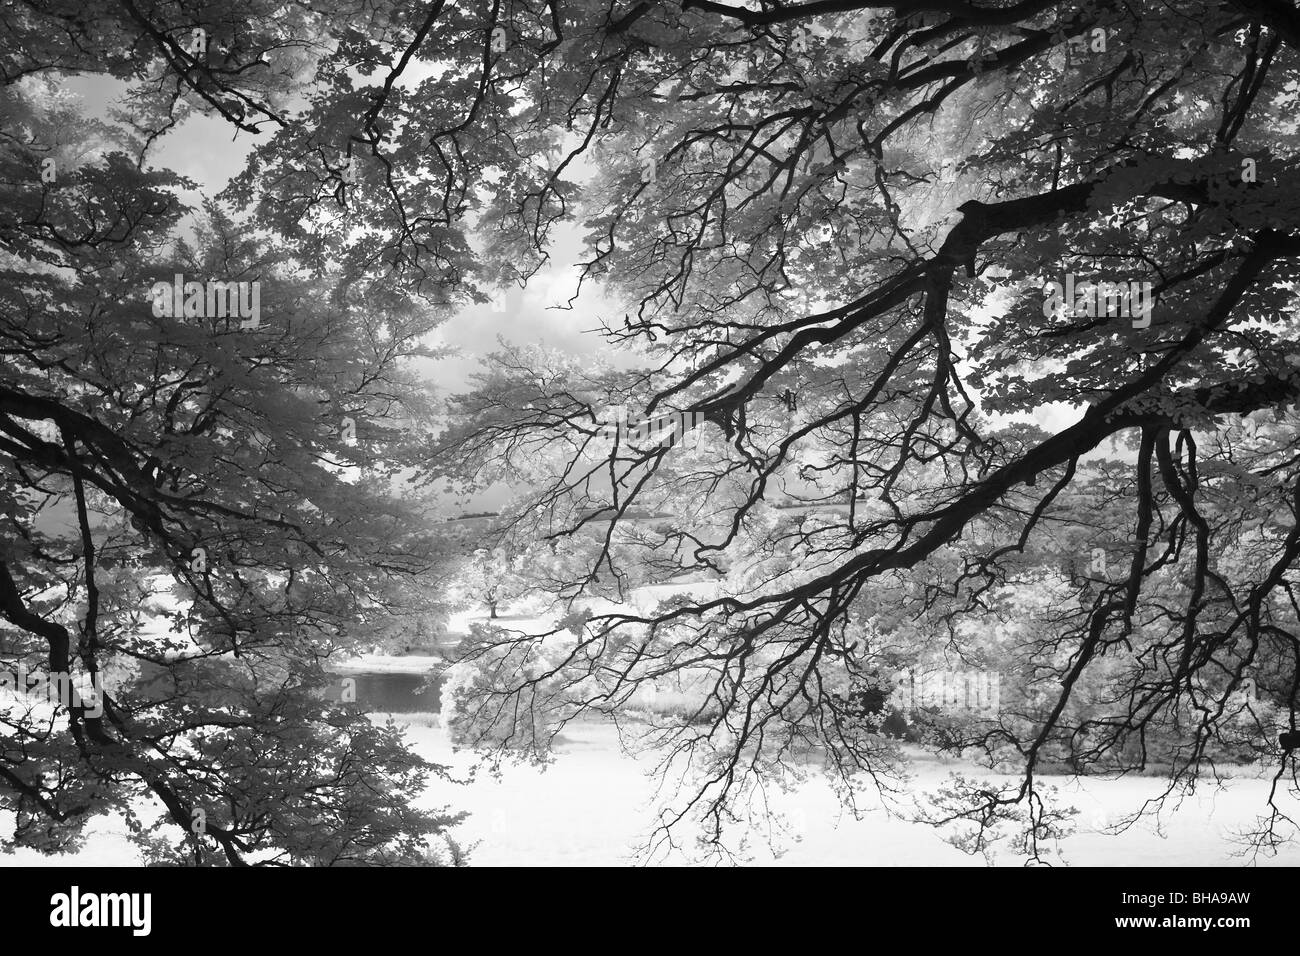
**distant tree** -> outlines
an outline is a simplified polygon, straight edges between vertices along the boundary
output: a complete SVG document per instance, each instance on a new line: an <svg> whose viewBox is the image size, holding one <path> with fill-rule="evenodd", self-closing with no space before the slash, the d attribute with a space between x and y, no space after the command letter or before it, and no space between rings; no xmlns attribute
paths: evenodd
<svg viewBox="0 0 1300 956"><path fill-rule="evenodd" d="M503 548L490 549L481 548L475 551L472 558L462 563L452 584L452 592L471 605L487 608L490 620L498 618L498 612L502 605L518 597L527 590L527 583L518 571L519 557L511 558Z"/></svg>

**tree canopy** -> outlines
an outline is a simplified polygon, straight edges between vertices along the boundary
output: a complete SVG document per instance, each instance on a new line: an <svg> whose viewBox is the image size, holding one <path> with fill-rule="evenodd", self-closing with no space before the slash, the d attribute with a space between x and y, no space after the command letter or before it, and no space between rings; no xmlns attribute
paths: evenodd
<svg viewBox="0 0 1300 956"><path fill-rule="evenodd" d="M147 134L85 121L50 77L12 76L4 89L0 289L0 647L7 668L77 689L57 699L7 701L0 722L0 803L17 821L4 843L62 852L79 845L92 818L121 813L147 859L229 864L422 862L453 815L411 806L436 768L409 752L395 727L373 724L361 709L329 702L326 664L396 616L417 613L428 603L416 581L441 561L420 496L402 492L398 480L427 421L428 401L409 365L437 316L400 294L314 272L210 203L205 210L187 210L176 175L146 165ZM187 211L198 216L188 239L177 227ZM97 43L123 39L109 30Z"/></svg>
<svg viewBox="0 0 1300 956"><path fill-rule="evenodd" d="M4 615L30 649L74 646L87 663L135 605L97 577L112 541L90 516L98 507L137 519L155 565L192 587L202 640L233 674L243 626L264 634L257 597L296 574L317 636L363 618L429 556L387 480L398 474L477 488L507 480L518 490L503 531L512 553L570 540L554 592L569 601L635 562L720 583L714 596L673 598L648 611L570 615L549 635L482 629L462 653L485 669L459 712L466 737L542 754L568 720L620 710L642 688L675 677L701 689L697 709L658 717L649 740L692 781L660 819L662 841L687 817L702 816L714 847L747 803L813 752L853 797L865 785L893 797L900 755L859 702L900 667L929 653L1018 674L1024 686L998 714L942 722L932 739L1018 769L1013 785L961 780L924 811L934 823L966 822L976 850L1008 819L1023 825L1029 856L1062 825L1040 782L1046 768L1122 772L1161 766L1173 792L1206 778L1243 745L1276 766L1276 794L1296 789L1294 756L1276 732L1295 728L1300 480L1294 446L1300 353L1295 344L1297 11L1280 2L971 2L518 0L278 3L125 2L19 5L0 35L5 104L6 274L0 433L6 500ZM395 372L432 320L539 274L567 230L583 238L582 284L618 306L600 334L636 360L632 369L506 345L431 435L423 397ZM203 111L256 138L246 169L221 196L240 224L213 206L203 236L173 248L178 184L141 158L188 111ZM119 77L137 100L131 144L82 165L65 189L40 180L41 160L58 147L39 83L77 71ZM262 329L150 318L137 304L154 281L206 269L226 281L265 276ZM83 749L68 799L6 762L0 771L21 806L76 820L100 778L97 729L73 713L71 742L51 731L49 746ZM710 442L611 440L601 415L612 405L687 421ZM1102 281L1149 295L1149 321L1059 294ZM1275 799L1249 838L1264 849L1287 837L1291 822ZM181 561L197 545L229 550L237 552L198 581ZM46 495L65 499L75 518L56 532L34 527ZM267 653L291 669L307 647L272 627ZM348 416L364 452L338 448L335 420ZM380 831L402 831L399 776ZM130 771L159 793L145 759L128 746ZM67 601L79 601L75 634L54 618ZM628 530L630 514L672 516Z"/></svg>

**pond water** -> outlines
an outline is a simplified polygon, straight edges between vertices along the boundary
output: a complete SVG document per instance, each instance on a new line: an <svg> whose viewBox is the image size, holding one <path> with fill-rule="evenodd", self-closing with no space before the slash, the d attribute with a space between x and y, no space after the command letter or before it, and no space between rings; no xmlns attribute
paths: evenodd
<svg viewBox="0 0 1300 956"><path fill-rule="evenodd" d="M427 676L422 673L379 671L375 672L350 672L336 675L325 691L325 697L337 701L342 699L345 680L352 680L356 707L367 712L402 713L439 713L441 706L441 692L442 680L437 680L424 690L420 690ZM132 690L146 699L162 699L174 693L174 684L163 668L147 663L142 668L145 675Z"/></svg>
<svg viewBox="0 0 1300 956"><path fill-rule="evenodd" d="M331 685L328 695L333 700L341 699L345 679L355 681L355 702L358 707L369 712L414 713L422 712L437 713L441 706L441 680L435 681L424 690L420 690L426 679L426 675L415 673L376 672L372 673L351 673L340 675L335 683Z"/></svg>

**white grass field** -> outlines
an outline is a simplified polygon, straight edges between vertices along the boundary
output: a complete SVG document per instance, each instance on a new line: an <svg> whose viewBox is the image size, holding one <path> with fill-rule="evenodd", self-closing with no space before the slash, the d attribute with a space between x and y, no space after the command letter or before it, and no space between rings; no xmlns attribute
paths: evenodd
<svg viewBox="0 0 1300 956"><path fill-rule="evenodd" d="M547 767L506 765L495 775L479 767L473 754L455 751L435 714L397 714L417 751L428 759L451 766L470 783L434 782L423 798L429 804L467 810L472 815L451 834L460 844L473 847L471 862L476 865L590 866L643 862L637 852L654 826L655 786L651 760L625 753L612 726L591 722L566 727L555 761ZM1161 777L1131 777L1117 780L1040 778L1061 787L1064 801L1079 809L1075 833L1054 846L1053 863L1097 866L1300 865L1300 844L1273 856L1244 857L1234 834L1250 826L1265 807L1269 781L1245 767L1221 787L1206 785L1155 821L1145 821L1117 835L1104 830L1161 791ZM815 775L792 791L767 793L770 809L784 820L791 832L774 834L775 849L761 828L752 835L745 859L758 864L801 865L970 866L1023 864L1024 856L1013 845L999 844L991 861L966 855L947 843L937 830L871 809L859 820L842 810L827 781ZM0 865L129 865L139 861L119 821L98 821L80 853L48 858L28 850L0 857ZM933 791L953 772L985 778L995 776L965 761L937 759L914 749L911 792ZM412 673L428 671L437 658L370 654L338 666L339 673ZM499 621L506 626L542 631L547 616L517 612ZM685 863L695 850L689 845L654 862ZM483 616L466 613L453 619L453 634Z"/></svg>
<svg viewBox="0 0 1300 956"><path fill-rule="evenodd" d="M621 753L613 727L582 723L567 729L555 763L546 768L504 766L498 778L480 771L467 786L439 781L426 794L427 803L471 810L472 815L452 835L463 844L476 844L470 860L476 865L588 866L638 863L635 850L652 822L653 780L647 776L648 763ZM1059 843L1059 862L1071 865L1120 866L1244 865L1231 833L1249 825L1266 800L1267 781L1244 776L1190 797L1162 819L1160 828L1145 822L1117 836L1095 829L1131 811L1159 789L1159 778L1135 778L1090 781L1069 785L1068 802L1080 809L1078 832ZM984 858L967 856L943 841L934 829L871 811L858 821L841 811L827 783L816 777L790 794L769 794L772 804L802 836L784 840L785 852L776 856L759 834L751 843L749 858L753 863L787 865L984 866ZM48 858L28 850L0 858L0 865L129 865L138 860L120 825L97 822L82 852ZM419 753L468 773L476 761L471 754L455 753L433 715L415 715L409 722L409 734ZM939 786L949 772L981 773L967 763L929 759L916 760L912 786L919 791ZM1300 845L1275 856L1255 858L1258 865L1300 865ZM1024 860L1011 846L997 851L993 863L1018 866ZM687 858L676 854L659 862L682 863Z"/></svg>

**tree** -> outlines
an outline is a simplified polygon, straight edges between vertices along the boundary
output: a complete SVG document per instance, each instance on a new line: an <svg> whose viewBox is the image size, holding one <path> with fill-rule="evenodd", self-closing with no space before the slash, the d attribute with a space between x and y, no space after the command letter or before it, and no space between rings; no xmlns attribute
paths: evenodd
<svg viewBox="0 0 1300 956"><path fill-rule="evenodd" d="M369 864L426 862L431 838L459 816L411 806L428 778L444 770L409 752L396 726L372 724L362 706L329 702L330 660L360 648L371 629L426 608L422 578L441 561L425 502L397 482L429 420L422 386L408 367L438 317L401 294L305 268L209 202L190 241L176 239L185 183L168 171L142 168L146 137L82 121L50 82L10 77L0 91L7 117L0 143L0 248L0 655L9 667L74 690L36 702L27 681L0 711L0 808L16 815L3 844L59 853L76 847L96 815L121 813L147 859L200 864Z"/></svg>
<svg viewBox="0 0 1300 956"><path fill-rule="evenodd" d="M471 604L488 608L490 619L497 619L499 607L504 603L517 597L525 590L525 584L517 570L518 557L512 558L501 548L493 550L479 549L461 568L453 590Z"/></svg>
<svg viewBox="0 0 1300 956"><path fill-rule="evenodd" d="M1210 773L1214 738L1236 735L1232 701L1244 681L1272 679L1284 726L1293 726L1295 649L1296 459L1295 257L1299 251L1291 93L1299 35L1287 12L1254 4L1194 4L1175 20L1159 5L729 4L688 0L679 4L561 4L553 23L528 3L494 8L518 40L480 76L483 99L511 95L521 149L489 207L503 269L545 255L547 234L571 218L586 226L585 276L621 298L628 314L604 334L646 355L645 368L594 388L554 387L545 367L502 352L494 391L468 396L430 467L464 475L499 477L524 455L555 454L564 462L535 494L533 536L564 536L587 524L617 525L632 508L660 508L684 515L658 544L687 570L720 568L742 550L772 555L769 570L740 593L587 620L552 694L540 700L530 674L527 703L557 727L668 671L701 670L713 676L713 721L670 728L662 743L702 771L682 811L703 812L716 838L752 782L813 747L846 784L874 780L887 791L894 755L847 720L837 688L871 673L878 645L856 630L956 634L954 620L988 620L988 595L1039 574L1024 561L1072 526L1073 561L1107 552L1113 575L1079 591L1033 652L1055 697L1025 720L991 721L966 738L1021 763L1021 783L1005 790L959 785L935 822L984 821L1024 809L1031 857L1059 819L1044 807L1039 775L1047 753L1085 771L1122 752L1144 766L1143 739L1156 728L1173 740L1171 791ZM602 449L590 422L616 389L653 413L699 413L731 450L704 468L667 447ZM1123 648L1135 656L1120 677L1100 677L1116 706L1075 715L1070 701ZM1266 725L1253 741L1293 790L1295 761ZM771 524L762 506L777 494L801 497L818 513ZM1219 428L1260 410L1277 415L1270 435L1224 437ZM1272 845L1289 822L1276 802L1261 822L1258 844ZM417 119L393 136L390 156L431 134ZM1054 428L1019 425L1016 417L1061 403ZM499 635L492 646L528 646L548 637ZM1225 551L1250 558L1216 571L1211 557Z"/></svg>

